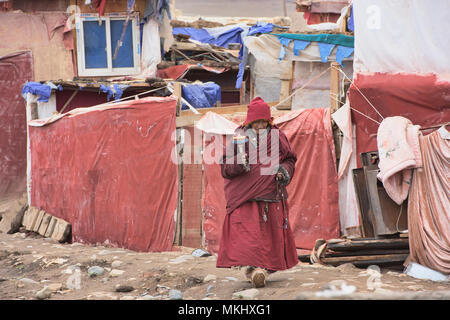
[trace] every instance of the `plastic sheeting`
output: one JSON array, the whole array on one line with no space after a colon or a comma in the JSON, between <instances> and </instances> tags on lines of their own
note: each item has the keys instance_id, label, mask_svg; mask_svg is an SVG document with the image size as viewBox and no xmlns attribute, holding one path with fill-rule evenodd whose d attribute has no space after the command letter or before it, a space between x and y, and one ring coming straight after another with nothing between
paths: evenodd
<instances>
[{"instance_id":1,"label":"plastic sheeting","mask_svg":"<svg viewBox=\"0 0 450 320\"><path fill-rule=\"evenodd\" d=\"M206 82L208 83L195 84L197 83L189 84L182 84L182 97L190 104L195 108L212 108L216 103L221 101L221 90L220 86L212 82ZM183 110L190 109L187 105L183 103L182 108Z\"/></svg>"},{"instance_id":2,"label":"plastic sheeting","mask_svg":"<svg viewBox=\"0 0 450 320\"><path fill-rule=\"evenodd\" d=\"M294 177L287 189L289 194L288 201L291 227L294 235L297 248L312 249L316 240L320 238L327 239L336 238L340 236L339 225L338 190L334 146L329 111L325 109L311 109L307 110L296 110L274 120L287 136L292 147L298 157ZM204 169L204 193L202 201L202 207L204 211L204 221L203 225L205 244L209 252L218 252L223 221L226 214L223 184L220 167L215 161L220 158L224 136L213 136L206 134L205 139L208 143L203 154ZM210 118L203 117L205 122ZM224 129L224 133L229 131Z\"/></svg>"},{"instance_id":3,"label":"plastic sheeting","mask_svg":"<svg viewBox=\"0 0 450 320\"><path fill-rule=\"evenodd\" d=\"M355 33L355 48L357 53L354 64L356 73L367 72L394 73L423 73L448 74L449 70L448 57L450 50L450 42L446 30L450 30L450 19L448 19L449 5L448 0L425 1L421 0L381 0L377 1L369 0L357 0L353 2Z\"/></svg>"},{"instance_id":4,"label":"plastic sheeting","mask_svg":"<svg viewBox=\"0 0 450 320\"><path fill-rule=\"evenodd\" d=\"M33 79L33 59L31 51L26 51L12 54L0 57L0 182L0 199L9 196L14 196L22 193L26 191L26 173L27 159L26 155L27 141L26 114L25 101L20 94L22 87L25 82Z\"/></svg>"},{"instance_id":5,"label":"plastic sheeting","mask_svg":"<svg viewBox=\"0 0 450 320\"><path fill-rule=\"evenodd\" d=\"M212 34L205 29L199 29L188 27L184 28L173 28L173 34L176 35L180 34L189 35L191 39L202 42L203 43L207 43L227 48L229 43L242 43L241 36L241 32L244 30L240 27L229 28L222 33Z\"/></svg>"},{"instance_id":6,"label":"plastic sheeting","mask_svg":"<svg viewBox=\"0 0 450 320\"><path fill-rule=\"evenodd\" d=\"M41 81L46 81L54 79L72 79L74 76L74 68L72 60L72 52L66 49L64 41L66 38L64 32L64 24L68 15L64 12L41 12L32 14L20 12L8 12L1 15L1 23L3 28L0 34L0 55L6 54L23 50L28 50L32 51L33 57L33 64L34 78L28 80Z\"/></svg>"},{"instance_id":7,"label":"plastic sheeting","mask_svg":"<svg viewBox=\"0 0 450 320\"><path fill-rule=\"evenodd\" d=\"M361 225L360 218L360 212L357 197L353 180L353 175L352 170L356 168L356 152L354 152L356 145L355 128L353 125L352 127L350 106L348 102L331 115L331 116L343 134L343 139L339 164L338 173L339 203L341 234L345 236L349 235L349 231Z\"/></svg>"},{"instance_id":8,"label":"plastic sheeting","mask_svg":"<svg viewBox=\"0 0 450 320\"><path fill-rule=\"evenodd\" d=\"M349 90L349 97L351 107L363 113L376 121L383 121L374 109L361 94L358 88L384 118L399 115L409 119L414 125L419 125L425 128L450 121L450 111L448 98L450 94L450 82L440 81L436 75L390 74L376 74L370 75L358 74ZM357 148L357 154L377 150L377 144L376 137L379 124L356 112L352 111L352 119L356 126ZM358 166L362 166L357 156Z\"/></svg>"},{"instance_id":9,"label":"plastic sheeting","mask_svg":"<svg viewBox=\"0 0 450 320\"><path fill-rule=\"evenodd\" d=\"M258 52L263 52L267 55L275 59L278 59L280 55L281 45L277 37L269 34L264 34L258 37L247 37L244 41L250 52L258 59ZM285 48L285 55L283 61L321 61L321 56L317 42L312 42L304 49L299 51L299 55L294 55L294 41L290 41L289 44ZM335 46L328 57L328 61L337 61L336 54L338 46ZM343 59L345 66L345 61L350 61L354 59L352 54L348 57Z\"/></svg>"},{"instance_id":10,"label":"plastic sheeting","mask_svg":"<svg viewBox=\"0 0 450 320\"><path fill-rule=\"evenodd\" d=\"M358 0L353 2L355 30L354 84L350 87L349 94L351 107L373 119L373 121L356 112L352 112L353 121L357 128L357 154L377 150L376 135L379 124L385 118L393 116L402 116L408 119L415 125L419 125L425 128L450 121L449 101L450 91L448 56L450 49L450 42L446 33L437 30L450 30L450 21L447 16L449 1L443 0L428 2L417 0L378 1ZM383 116L379 116L375 109ZM358 166L360 161L358 156Z\"/></svg>"},{"instance_id":11,"label":"plastic sheeting","mask_svg":"<svg viewBox=\"0 0 450 320\"><path fill-rule=\"evenodd\" d=\"M450 169L450 140L442 138L438 132L434 132L426 136L419 138L420 142L423 165L423 169L415 169L412 180L408 202L408 221L410 256L411 260L420 264L448 275L450 274L450 200L449 196L450 192L450 182L449 177Z\"/></svg>"},{"instance_id":12,"label":"plastic sheeting","mask_svg":"<svg viewBox=\"0 0 450 320\"><path fill-rule=\"evenodd\" d=\"M45 126L33 127L35 121L30 121L31 161L31 204L67 221L72 224L72 240L84 243L105 243L138 251L162 251L171 249L174 238L174 214L177 206L178 174L177 166L170 158L175 145L171 138L175 128L175 111L176 101L175 97L163 98L150 97L107 106L75 109Z\"/></svg>"}]
</instances>

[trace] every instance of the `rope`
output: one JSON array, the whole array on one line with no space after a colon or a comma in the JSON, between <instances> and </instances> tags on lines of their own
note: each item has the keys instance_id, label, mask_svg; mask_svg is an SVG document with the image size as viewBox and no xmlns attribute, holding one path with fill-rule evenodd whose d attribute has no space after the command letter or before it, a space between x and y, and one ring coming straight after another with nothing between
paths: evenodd
<instances>
[{"instance_id":1,"label":"rope","mask_svg":"<svg viewBox=\"0 0 450 320\"><path fill-rule=\"evenodd\" d=\"M136 98L140 95L146 94L149 93L163 89L167 87L168 86L163 86L165 87L159 87L161 88L154 89L140 93L137 94L133 96L130 96L126 97L113 101L102 104L97 105L94 107L104 106L119 103L117 102L123 101L129 99Z\"/></svg>"},{"instance_id":2,"label":"rope","mask_svg":"<svg viewBox=\"0 0 450 320\"><path fill-rule=\"evenodd\" d=\"M340 69L333 66L329 67L337 70L343 74L345 78L347 78L351 83L364 98L375 111L384 121L384 118L376 108L361 91L355 84L352 79L351 79Z\"/></svg>"},{"instance_id":3,"label":"rope","mask_svg":"<svg viewBox=\"0 0 450 320\"><path fill-rule=\"evenodd\" d=\"M349 108L356 112L362 115L371 120L379 125L380 125L380 122L377 121L363 113L351 107ZM334 95L330 93L330 97L335 100L339 103L344 104L344 103L340 101L333 96Z\"/></svg>"},{"instance_id":4,"label":"rope","mask_svg":"<svg viewBox=\"0 0 450 320\"><path fill-rule=\"evenodd\" d=\"M284 103L284 102L288 100L299 91L303 89L312 82L316 80L324 74L329 70L332 68L330 67L327 68L327 69L322 72L318 75L311 79L300 88L299 88L295 90L287 97L274 106L272 107L275 108L280 105Z\"/></svg>"}]
</instances>

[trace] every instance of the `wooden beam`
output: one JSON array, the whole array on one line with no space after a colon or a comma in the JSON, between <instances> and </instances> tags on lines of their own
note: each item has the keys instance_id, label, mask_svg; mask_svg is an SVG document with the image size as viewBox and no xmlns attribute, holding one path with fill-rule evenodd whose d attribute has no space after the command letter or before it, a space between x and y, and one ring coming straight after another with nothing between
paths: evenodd
<instances>
[{"instance_id":1,"label":"wooden beam","mask_svg":"<svg viewBox=\"0 0 450 320\"><path fill-rule=\"evenodd\" d=\"M247 112L248 105L244 104L246 105L241 105L216 108L208 108L196 109L200 114L197 115L192 113L192 111L188 110L181 111L179 116L177 116L176 121L176 126L177 128L181 127L190 126L194 124L194 122L199 120L205 114L210 111L214 112L218 114L233 114L239 112ZM279 102L270 102L267 104L271 107L277 104Z\"/></svg>"},{"instance_id":2,"label":"wooden beam","mask_svg":"<svg viewBox=\"0 0 450 320\"><path fill-rule=\"evenodd\" d=\"M407 254L388 254L386 255L360 256L344 257L320 258L324 264L330 264L335 266L346 263L352 263L356 265L356 266L360 265L375 264L382 264L403 263L409 255Z\"/></svg>"},{"instance_id":3,"label":"wooden beam","mask_svg":"<svg viewBox=\"0 0 450 320\"><path fill-rule=\"evenodd\" d=\"M74 91L70 97L66 102L59 113L61 114L63 113L65 109L70 103L80 90L78 89Z\"/></svg>"},{"instance_id":4,"label":"wooden beam","mask_svg":"<svg viewBox=\"0 0 450 320\"><path fill-rule=\"evenodd\" d=\"M177 100L176 111L176 115L177 117L180 116L181 112L181 105L182 90L181 83L179 82L174 82L173 87L174 85L174 95L178 97Z\"/></svg>"},{"instance_id":5,"label":"wooden beam","mask_svg":"<svg viewBox=\"0 0 450 320\"><path fill-rule=\"evenodd\" d=\"M362 240L348 241L337 243L329 243L327 246L328 249L335 251L349 251L358 250L381 249L398 249L409 248L409 243L408 238L401 238L399 239L390 239L368 240Z\"/></svg>"},{"instance_id":6,"label":"wooden beam","mask_svg":"<svg viewBox=\"0 0 450 320\"><path fill-rule=\"evenodd\" d=\"M281 81L280 100L281 101L285 100L291 93L292 91L293 82L295 66L295 61L292 61L291 68L285 72L281 74L280 79ZM285 101L277 107L277 109L282 110L290 110L292 107L292 96L291 98Z\"/></svg>"},{"instance_id":7,"label":"wooden beam","mask_svg":"<svg viewBox=\"0 0 450 320\"><path fill-rule=\"evenodd\" d=\"M334 68L341 69L340 64L337 62L331 62L330 79L330 108L331 114L338 110L340 106L340 104L337 100L339 99L339 86L340 72Z\"/></svg>"}]
</instances>

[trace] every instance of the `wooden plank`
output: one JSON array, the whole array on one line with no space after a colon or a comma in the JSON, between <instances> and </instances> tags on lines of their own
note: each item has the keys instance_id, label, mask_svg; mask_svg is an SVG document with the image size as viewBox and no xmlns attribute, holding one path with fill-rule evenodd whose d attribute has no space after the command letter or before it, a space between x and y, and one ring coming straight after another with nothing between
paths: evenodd
<instances>
[{"instance_id":1,"label":"wooden plank","mask_svg":"<svg viewBox=\"0 0 450 320\"><path fill-rule=\"evenodd\" d=\"M196 44L195 43L187 42L175 42L174 47L175 47L179 50L198 51L208 51L204 49L203 49Z\"/></svg>"},{"instance_id":2,"label":"wooden plank","mask_svg":"<svg viewBox=\"0 0 450 320\"><path fill-rule=\"evenodd\" d=\"M407 258L410 254L395 254L393 255L385 255L369 256L347 257L325 258L321 258L321 260L324 264L328 264L336 266L346 263L351 263L358 267L362 267L370 265L395 265L402 264Z\"/></svg>"},{"instance_id":3,"label":"wooden plank","mask_svg":"<svg viewBox=\"0 0 450 320\"><path fill-rule=\"evenodd\" d=\"M370 217L370 206L368 197L366 181L365 182L364 168L358 168L352 170L354 186L356 195L358 199L357 203L359 208L359 215L362 222L362 236L365 238L374 236L374 232Z\"/></svg>"},{"instance_id":4,"label":"wooden plank","mask_svg":"<svg viewBox=\"0 0 450 320\"><path fill-rule=\"evenodd\" d=\"M338 109L340 105L338 101L335 100L339 98L339 86L340 72L334 68L336 68L341 69L340 64L337 62L331 62L330 79L330 92L331 96L330 99L330 103L331 113L333 113Z\"/></svg>"},{"instance_id":5,"label":"wooden plank","mask_svg":"<svg viewBox=\"0 0 450 320\"><path fill-rule=\"evenodd\" d=\"M338 243L331 243L327 245L327 248L334 251L341 251L373 249L400 249L409 248L409 242L408 238L402 238L400 239L389 239L369 240L349 241Z\"/></svg>"},{"instance_id":6,"label":"wooden plank","mask_svg":"<svg viewBox=\"0 0 450 320\"><path fill-rule=\"evenodd\" d=\"M407 258L408 254L404 254L392 254L380 255L358 256L334 257L325 258L321 258L322 263L344 263L360 261L366 261L387 260L393 260L397 261L401 260L403 261Z\"/></svg>"},{"instance_id":7,"label":"wooden plank","mask_svg":"<svg viewBox=\"0 0 450 320\"><path fill-rule=\"evenodd\" d=\"M385 255L390 254L388 255L397 254L409 254L409 249L363 249L365 250L347 251L339 251L341 252L327 250L324 256L325 258L334 257L351 257L360 256Z\"/></svg>"},{"instance_id":8,"label":"wooden plank","mask_svg":"<svg viewBox=\"0 0 450 320\"><path fill-rule=\"evenodd\" d=\"M248 107L247 103L243 105L230 106L224 107L208 108L196 109L200 114L197 115L192 113L192 111L188 110L184 110L180 112L180 116L176 118L176 127L179 128L179 127L192 126L194 122L199 120L203 115L210 111L214 112L218 114L233 114L239 112L247 112ZM268 105L272 107L279 102L269 102Z\"/></svg>"},{"instance_id":9,"label":"wooden plank","mask_svg":"<svg viewBox=\"0 0 450 320\"><path fill-rule=\"evenodd\" d=\"M280 100L281 101L285 100L291 93L292 91L292 85L294 74L295 65L295 61L293 61L290 69L285 72L281 74L280 79L281 81ZM281 104L277 106L277 109L282 110L290 110L292 107L292 96L291 98L285 101Z\"/></svg>"},{"instance_id":10,"label":"wooden plank","mask_svg":"<svg viewBox=\"0 0 450 320\"><path fill-rule=\"evenodd\" d=\"M174 95L177 96L176 114L177 117L180 116L181 110L181 104L182 90L182 86L180 82L174 82L173 87L174 85Z\"/></svg>"}]
</instances>

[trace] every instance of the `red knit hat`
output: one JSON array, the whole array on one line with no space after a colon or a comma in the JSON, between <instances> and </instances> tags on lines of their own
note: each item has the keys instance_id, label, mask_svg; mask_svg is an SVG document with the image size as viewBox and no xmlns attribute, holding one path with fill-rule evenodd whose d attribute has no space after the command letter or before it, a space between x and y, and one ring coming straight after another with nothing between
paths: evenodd
<instances>
[{"instance_id":1,"label":"red knit hat","mask_svg":"<svg viewBox=\"0 0 450 320\"><path fill-rule=\"evenodd\" d=\"M264 100L263 99L259 97L255 97L248 106L247 116L243 126L245 126L256 120L266 120L270 123L272 123L273 118L271 116L270 108L268 104L264 102Z\"/></svg>"}]
</instances>

